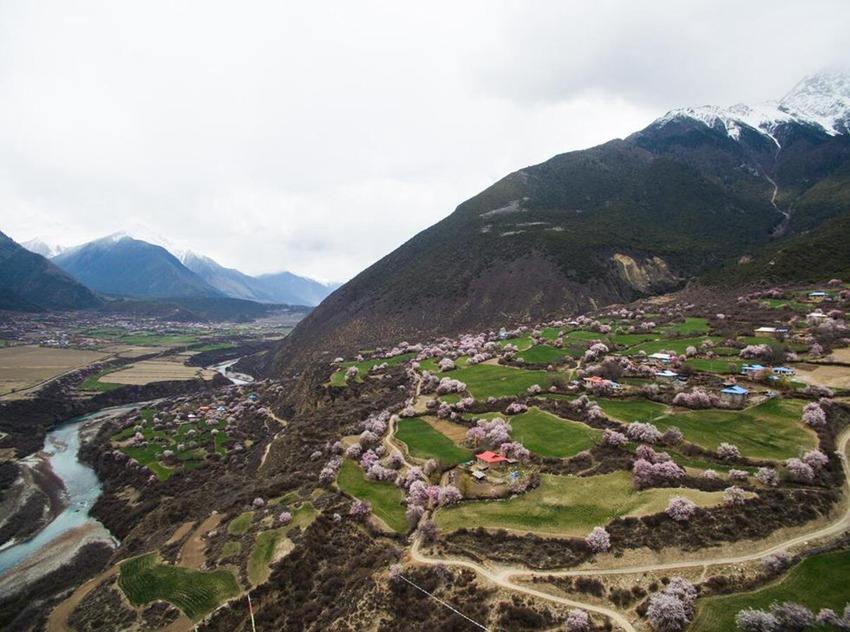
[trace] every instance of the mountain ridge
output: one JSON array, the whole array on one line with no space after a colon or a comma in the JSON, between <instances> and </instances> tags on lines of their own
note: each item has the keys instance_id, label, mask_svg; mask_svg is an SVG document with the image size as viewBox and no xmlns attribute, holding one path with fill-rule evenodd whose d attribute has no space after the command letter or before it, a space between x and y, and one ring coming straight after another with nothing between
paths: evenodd
<instances>
[{"instance_id":1,"label":"mountain ridge","mask_svg":"<svg viewBox=\"0 0 850 632\"><path fill-rule=\"evenodd\" d=\"M41 255L31 252L0 231L0 304L0 309L19 311L67 310L99 307L103 303L95 294Z\"/></svg>"},{"instance_id":2,"label":"mountain ridge","mask_svg":"<svg viewBox=\"0 0 850 632\"><path fill-rule=\"evenodd\" d=\"M420 339L594 308L605 303L627 302L641 296L668 291L744 255L753 255L779 240L810 230L850 208L841 192L850 186L850 137L839 129L832 132L810 122L788 121L774 127L771 134L744 124L735 136L723 125L710 125L698 117L665 115L623 140L615 140L587 149L558 155L542 163L517 170L461 204L448 217L426 229L343 286L302 322L268 362L271 375L299 368L311 360L324 360L334 349L349 351L398 342L408 337ZM832 182L834 190L815 203L822 182Z\"/></svg>"},{"instance_id":3,"label":"mountain ridge","mask_svg":"<svg viewBox=\"0 0 850 632\"><path fill-rule=\"evenodd\" d=\"M122 231L79 245L68 247L52 244L41 238L32 239L22 244L27 249L49 258L62 257L58 262L75 261L75 253L87 247L91 250L117 244L123 240L128 239L162 248L175 258L180 264L197 276L200 283L226 297L272 304L301 305L313 307L342 284L331 282L325 282L294 274L288 271L252 276L233 268L224 267L208 256L191 250L179 247L144 226L139 225L130 230ZM81 270L78 263L69 263L75 267L75 271L89 279L100 276L94 283L98 290L110 294L143 297L153 296L137 283L131 288L131 295L113 280L104 286L103 271ZM114 259L108 262L109 269L113 269L119 262ZM189 296L197 295L198 286L190 290ZM126 262L119 265L130 265Z\"/></svg>"}]
</instances>

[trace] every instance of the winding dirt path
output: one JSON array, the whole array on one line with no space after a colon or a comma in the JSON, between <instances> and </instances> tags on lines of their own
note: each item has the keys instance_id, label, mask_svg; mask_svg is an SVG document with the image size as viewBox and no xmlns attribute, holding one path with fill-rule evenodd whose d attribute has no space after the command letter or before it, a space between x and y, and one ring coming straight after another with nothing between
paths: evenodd
<instances>
[{"instance_id":1,"label":"winding dirt path","mask_svg":"<svg viewBox=\"0 0 850 632\"><path fill-rule=\"evenodd\" d=\"M536 577L607 576L635 574L690 568L702 568L704 573L712 566L748 563L781 551L807 544L811 541L839 535L850 528L850 465L848 461L848 445L850 441L850 428L846 428L839 436L836 449L837 456L841 461L845 479L844 488L845 507L843 512L831 525L790 538L767 548L743 555L664 563L657 563L628 567L540 572L512 566L494 566L490 568L474 562L462 559L427 556L421 552L419 539L415 540L410 550L411 558L416 562L428 565L442 564L470 569L494 584L509 590L520 592L548 601L597 613L609 618L627 632L634 632L635 628L625 616L615 610L542 592L526 586L515 584L512 580Z\"/></svg>"}]
</instances>

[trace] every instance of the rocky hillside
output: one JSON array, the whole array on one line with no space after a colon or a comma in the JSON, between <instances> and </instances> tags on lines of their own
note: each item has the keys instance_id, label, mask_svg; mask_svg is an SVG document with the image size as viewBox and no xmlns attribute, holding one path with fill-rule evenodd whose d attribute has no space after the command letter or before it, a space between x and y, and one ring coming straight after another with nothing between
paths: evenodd
<instances>
[{"instance_id":1,"label":"rocky hillside","mask_svg":"<svg viewBox=\"0 0 850 632\"><path fill-rule=\"evenodd\" d=\"M269 365L274 374L311 357L325 359L334 350L348 350L546 316L666 291L706 272L740 260L758 259L761 252L816 227L850 209L845 191L850 180L850 136L845 134L847 81L804 81L780 102L760 106L758 120L743 106L712 110L710 117L703 108L672 112L625 140L615 140L591 149L559 155L543 163L516 171L461 205L449 217L421 233L336 291L297 328ZM819 101L811 95L816 88L826 92Z\"/></svg>"}]
</instances>

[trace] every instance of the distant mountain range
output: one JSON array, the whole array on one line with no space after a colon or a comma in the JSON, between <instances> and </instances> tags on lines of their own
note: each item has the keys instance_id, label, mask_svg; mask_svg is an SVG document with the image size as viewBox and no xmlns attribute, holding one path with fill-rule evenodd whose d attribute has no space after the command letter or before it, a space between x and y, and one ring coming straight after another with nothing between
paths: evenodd
<instances>
[{"instance_id":1,"label":"distant mountain range","mask_svg":"<svg viewBox=\"0 0 850 632\"><path fill-rule=\"evenodd\" d=\"M4 234L0 232L0 309L22 311L65 310L93 308L100 306L103 302L92 292L44 257L27 250Z\"/></svg>"},{"instance_id":2,"label":"distant mountain range","mask_svg":"<svg viewBox=\"0 0 850 632\"><path fill-rule=\"evenodd\" d=\"M417 340L588 309L674 289L709 272L711 283L751 282L766 278L786 280L850 276L850 244L846 231L850 217L850 76L823 72L803 80L781 100L754 106L688 108L672 111L630 137L562 155L511 174L459 206L449 217L430 227L344 285L307 317L283 343L268 369L276 374L305 362L408 339ZM811 243L824 249L813 253Z\"/></svg>"},{"instance_id":3,"label":"distant mountain range","mask_svg":"<svg viewBox=\"0 0 850 632\"><path fill-rule=\"evenodd\" d=\"M339 284L326 284L286 272L251 277L237 270L223 267L209 257L189 251L181 251L162 241L158 244L135 238L125 233L119 233L72 248L62 248L37 239L21 244L32 251L50 258L54 263L93 290L106 295L137 298L207 298L224 297L276 304L315 306L337 288Z\"/></svg>"}]
</instances>

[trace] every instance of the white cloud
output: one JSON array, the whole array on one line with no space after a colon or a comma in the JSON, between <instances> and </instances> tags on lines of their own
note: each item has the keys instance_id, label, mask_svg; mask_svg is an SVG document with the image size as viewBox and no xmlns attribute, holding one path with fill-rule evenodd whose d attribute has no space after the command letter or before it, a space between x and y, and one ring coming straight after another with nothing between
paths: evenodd
<instances>
[{"instance_id":1,"label":"white cloud","mask_svg":"<svg viewBox=\"0 0 850 632\"><path fill-rule=\"evenodd\" d=\"M141 223L179 244L250 273L290 270L326 279L348 279L507 173L560 152L586 147L635 131L674 106L778 97L804 74L846 55L847 8L836 2L795 3L663 2L525 3L480 1L460 3L329 2L325 3L224 2L4 2L0 12L0 229L21 241L39 235L65 243L78 243Z\"/></svg>"}]
</instances>

